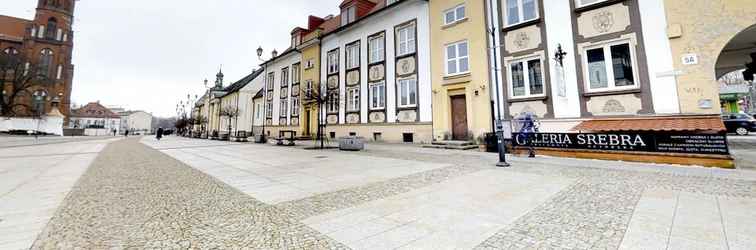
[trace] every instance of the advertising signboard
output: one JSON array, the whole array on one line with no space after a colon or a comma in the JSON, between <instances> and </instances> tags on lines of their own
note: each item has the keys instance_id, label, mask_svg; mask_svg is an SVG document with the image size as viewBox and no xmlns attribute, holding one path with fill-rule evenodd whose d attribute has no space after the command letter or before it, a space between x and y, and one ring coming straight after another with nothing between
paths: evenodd
<instances>
[{"instance_id":1,"label":"advertising signboard","mask_svg":"<svg viewBox=\"0 0 756 250\"><path fill-rule=\"evenodd\" d=\"M529 146L545 148L583 149L592 150L672 153L700 154L719 155L729 155L729 151L726 136L722 135L680 134L659 134L637 133L540 133L524 134L514 133L513 146Z\"/></svg>"}]
</instances>

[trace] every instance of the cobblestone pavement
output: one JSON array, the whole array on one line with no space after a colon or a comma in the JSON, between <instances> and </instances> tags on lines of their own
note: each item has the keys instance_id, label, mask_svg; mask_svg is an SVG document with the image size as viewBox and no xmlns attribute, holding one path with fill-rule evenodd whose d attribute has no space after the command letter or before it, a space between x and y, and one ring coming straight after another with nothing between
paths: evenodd
<instances>
[{"instance_id":1,"label":"cobblestone pavement","mask_svg":"<svg viewBox=\"0 0 756 250\"><path fill-rule=\"evenodd\" d=\"M165 249L338 249L344 246L294 220L282 210L260 202L228 186L161 153L138 143L138 139L129 139L110 144L99 156L73 189L54 217L34 244L33 249L123 249L127 248L138 249L152 248Z\"/></svg>"}]
</instances>

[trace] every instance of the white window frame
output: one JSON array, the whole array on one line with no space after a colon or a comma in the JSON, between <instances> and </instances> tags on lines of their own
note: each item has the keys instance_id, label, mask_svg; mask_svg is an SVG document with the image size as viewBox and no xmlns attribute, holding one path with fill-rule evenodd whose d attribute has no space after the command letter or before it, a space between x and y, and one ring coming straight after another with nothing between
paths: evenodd
<instances>
[{"instance_id":1,"label":"white window frame","mask_svg":"<svg viewBox=\"0 0 756 250\"><path fill-rule=\"evenodd\" d=\"M284 67L286 68L281 69L281 80L280 85L283 89L283 87L287 87L289 84L289 75L290 70L288 67Z\"/></svg>"},{"instance_id":2,"label":"white window frame","mask_svg":"<svg viewBox=\"0 0 756 250\"><path fill-rule=\"evenodd\" d=\"M271 101L267 101L269 102L266 102L266 118L272 118L273 116L273 103Z\"/></svg>"},{"instance_id":3,"label":"white window frame","mask_svg":"<svg viewBox=\"0 0 756 250\"><path fill-rule=\"evenodd\" d=\"M385 35L381 34L376 36L370 37L368 40L368 54L369 64L381 62L385 61Z\"/></svg>"},{"instance_id":4,"label":"white window frame","mask_svg":"<svg viewBox=\"0 0 756 250\"><path fill-rule=\"evenodd\" d=\"M354 43L350 44L345 47L345 53L346 69L348 70L361 67L360 66L360 45L359 41Z\"/></svg>"},{"instance_id":5,"label":"white window frame","mask_svg":"<svg viewBox=\"0 0 756 250\"><path fill-rule=\"evenodd\" d=\"M327 113L338 113L339 111L340 97L339 93L333 92L332 93L328 93L328 97L326 105L327 111Z\"/></svg>"},{"instance_id":6,"label":"white window frame","mask_svg":"<svg viewBox=\"0 0 756 250\"><path fill-rule=\"evenodd\" d=\"M313 84L313 80L305 80L304 94L305 98L312 98Z\"/></svg>"},{"instance_id":7,"label":"white window frame","mask_svg":"<svg viewBox=\"0 0 756 250\"><path fill-rule=\"evenodd\" d=\"M358 111L360 110L360 89L355 87L356 88L349 88L346 90L347 104L346 110L349 112Z\"/></svg>"},{"instance_id":8,"label":"white window frame","mask_svg":"<svg viewBox=\"0 0 756 250\"><path fill-rule=\"evenodd\" d=\"M397 104L399 108L412 108L417 107L417 103L419 98L417 79L413 77L409 78L397 79ZM414 87L415 97L415 101L413 104L411 101L411 91ZM404 90L406 90L407 95L406 99L408 103L403 103L403 99L402 95ZM409 82L413 84L406 84L405 86L401 86L403 82Z\"/></svg>"},{"instance_id":9,"label":"white window frame","mask_svg":"<svg viewBox=\"0 0 756 250\"><path fill-rule=\"evenodd\" d=\"M339 50L334 50L327 53L327 73L330 74L335 74L339 72Z\"/></svg>"},{"instance_id":10,"label":"white window frame","mask_svg":"<svg viewBox=\"0 0 756 250\"><path fill-rule=\"evenodd\" d=\"M576 6L576 8L580 8L592 5L597 4L608 1L609 0L597 0L596 2L590 3L586 3L588 4L583 3L583 0L575 0Z\"/></svg>"},{"instance_id":11,"label":"white window frame","mask_svg":"<svg viewBox=\"0 0 756 250\"><path fill-rule=\"evenodd\" d=\"M396 52L397 56L402 56L410 54L416 53L417 25L415 22L413 22L396 28ZM404 41L401 40L401 36L402 32L406 32L406 40ZM406 51L402 51L402 44L404 44ZM412 50L409 49L412 48Z\"/></svg>"},{"instance_id":12,"label":"white window frame","mask_svg":"<svg viewBox=\"0 0 756 250\"><path fill-rule=\"evenodd\" d=\"M356 19L356 7L357 6L353 5L349 7L348 7L342 11L341 16L341 25L343 26L351 23L355 21Z\"/></svg>"},{"instance_id":13,"label":"white window frame","mask_svg":"<svg viewBox=\"0 0 756 250\"><path fill-rule=\"evenodd\" d=\"M634 39L626 39L621 38L621 39L612 40L588 46L581 48L581 52L582 68L584 80L585 93L595 93L617 91L637 89L640 89L638 66L636 51L637 44ZM611 47L617 45L621 45L623 44L628 44L630 49L633 71L632 75L634 80L633 85L623 86L616 86L613 64L611 54ZM606 88L590 88L590 78L588 67L588 58L587 51L598 48L602 48L604 53L606 71L608 83Z\"/></svg>"},{"instance_id":14,"label":"white window frame","mask_svg":"<svg viewBox=\"0 0 756 250\"><path fill-rule=\"evenodd\" d=\"M269 72L268 74L267 91L272 91L275 87L275 72Z\"/></svg>"},{"instance_id":15,"label":"white window frame","mask_svg":"<svg viewBox=\"0 0 756 250\"><path fill-rule=\"evenodd\" d=\"M446 26L461 22L467 19L467 14L466 7L464 3L463 3L456 6L446 10L443 12L442 19L443 25ZM451 20L447 20L447 16L450 12L454 15L454 19L450 21ZM464 14L462 17L458 16L458 12L459 8L464 10Z\"/></svg>"},{"instance_id":16,"label":"white window frame","mask_svg":"<svg viewBox=\"0 0 756 250\"><path fill-rule=\"evenodd\" d=\"M539 1L537 0L532 0L534 1L535 11L534 9L535 14L534 18L526 20L524 18L524 14L523 1L525 0L515 0L513 1L517 1L519 22L514 23L510 24L509 21L509 9L507 5L509 0L504 0L502 8L503 7L505 14L504 22L506 27L514 26L540 18L540 8Z\"/></svg>"},{"instance_id":17,"label":"white window frame","mask_svg":"<svg viewBox=\"0 0 756 250\"><path fill-rule=\"evenodd\" d=\"M280 107L279 106L280 112L280 117L287 117L288 111L288 106L289 104L288 99L280 99L280 103L279 101Z\"/></svg>"},{"instance_id":18,"label":"white window frame","mask_svg":"<svg viewBox=\"0 0 756 250\"><path fill-rule=\"evenodd\" d=\"M455 43L448 44L444 47L445 61L444 59L445 71L445 76L452 76L466 74L470 72L469 43L466 39L462 41L454 42ZM459 47L460 44L467 44L467 55L461 57L459 56L460 52ZM460 61L467 58L467 64L468 66L466 71L460 71ZM456 52L456 58L449 58L448 49L453 46ZM449 72L449 62L455 61L457 66L456 67L456 72Z\"/></svg>"},{"instance_id":19,"label":"white window frame","mask_svg":"<svg viewBox=\"0 0 756 250\"><path fill-rule=\"evenodd\" d=\"M380 110L385 109L386 95L386 84L384 80L379 82L374 82L369 84L369 105L371 110ZM373 98L377 100L377 105L373 102ZM376 91L380 89L383 91Z\"/></svg>"},{"instance_id":20,"label":"white window frame","mask_svg":"<svg viewBox=\"0 0 756 250\"><path fill-rule=\"evenodd\" d=\"M291 115L294 116L298 116L299 114L299 98L297 97L292 97L291 100Z\"/></svg>"},{"instance_id":21,"label":"white window frame","mask_svg":"<svg viewBox=\"0 0 756 250\"><path fill-rule=\"evenodd\" d=\"M540 55L535 56L530 56L522 57L510 60L506 62L507 77L509 96L510 99L520 99L536 97L541 97L545 96L547 91L546 86L546 76L544 70L544 58ZM541 81L543 93L539 94L531 94L530 91L532 83L530 79L528 62L532 61L536 60L540 61ZM511 66L516 63L523 63L523 74L525 86L525 95L519 96L514 96L514 86L513 75Z\"/></svg>"},{"instance_id":22,"label":"white window frame","mask_svg":"<svg viewBox=\"0 0 756 250\"><path fill-rule=\"evenodd\" d=\"M301 75L301 64L296 63L298 64L293 64L291 67L291 79L292 79L291 83L294 84L300 83Z\"/></svg>"}]
</instances>

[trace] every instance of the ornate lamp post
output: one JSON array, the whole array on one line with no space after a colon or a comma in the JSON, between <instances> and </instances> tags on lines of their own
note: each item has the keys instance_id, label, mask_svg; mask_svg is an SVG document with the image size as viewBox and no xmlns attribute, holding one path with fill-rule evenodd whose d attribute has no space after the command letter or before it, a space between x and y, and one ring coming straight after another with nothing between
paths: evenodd
<instances>
[{"instance_id":1,"label":"ornate lamp post","mask_svg":"<svg viewBox=\"0 0 756 250\"><path fill-rule=\"evenodd\" d=\"M499 74L498 61L498 56L496 40L496 35L499 31L496 27L493 12L493 1L489 1L489 9L491 20L491 27L488 29L494 45L492 49L493 51L494 64L493 66L496 96L496 106L497 115L495 125L496 123L496 130L498 149L499 161L495 166L502 167L508 167L511 165L506 162L506 150L504 144L504 128L505 124L502 118L502 114L500 104L502 100L500 98ZM509 125L511 129L511 125Z\"/></svg>"},{"instance_id":2,"label":"ornate lamp post","mask_svg":"<svg viewBox=\"0 0 756 250\"><path fill-rule=\"evenodd\" d=\"M260 45L257 50L258 61L259 60L265 64L263 64L264 70L264 75L263 73L264 81L264 95L263 100L265 105L262 124L262 131L259 140L256 140L260 143L264 143L267 142L266 135L265 127L267 122L267 116L268 88L268 78L267 65L262 57L264 50ZM272 52L275 54L275 50ZM253 120L253 126L254 124L254 118Z\"/></svg>"}]
</instances>

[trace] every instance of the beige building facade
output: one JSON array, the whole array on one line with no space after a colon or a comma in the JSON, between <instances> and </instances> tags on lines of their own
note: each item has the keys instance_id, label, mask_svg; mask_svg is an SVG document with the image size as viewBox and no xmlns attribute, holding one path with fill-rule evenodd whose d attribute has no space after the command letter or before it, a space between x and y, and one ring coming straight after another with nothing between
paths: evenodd
<instances>
[{"instance_id":1,"label":"beige building facade","mask_svg":"<svg viewBox=\"0 0 756 250\"><path fill-rule=\"evenodd\" d=\"M681 113L694 113L715 114L720 112L719 89L718 78L730 72L745 69L745 63L751 62L750 54L756 52L756 4L751 0L709 0L705 1L691 0L664 0L668 25L668 32L676 71Z\"/></svg>"},{"instance_id":2,"label":"beige building facade","mask_svg":"<svg viewBox=\"0 0 756 250\"><path fill-rule=\"evenodd\" d=\"M486 132L492 132L492 92L490 88L490 71L488 49L488 38L486 30L486 1L440 0L434 0L429 2L430 16L431 58L433 109L433 140L471 140L481 138Z\"/></svg>"}]
</instances>

